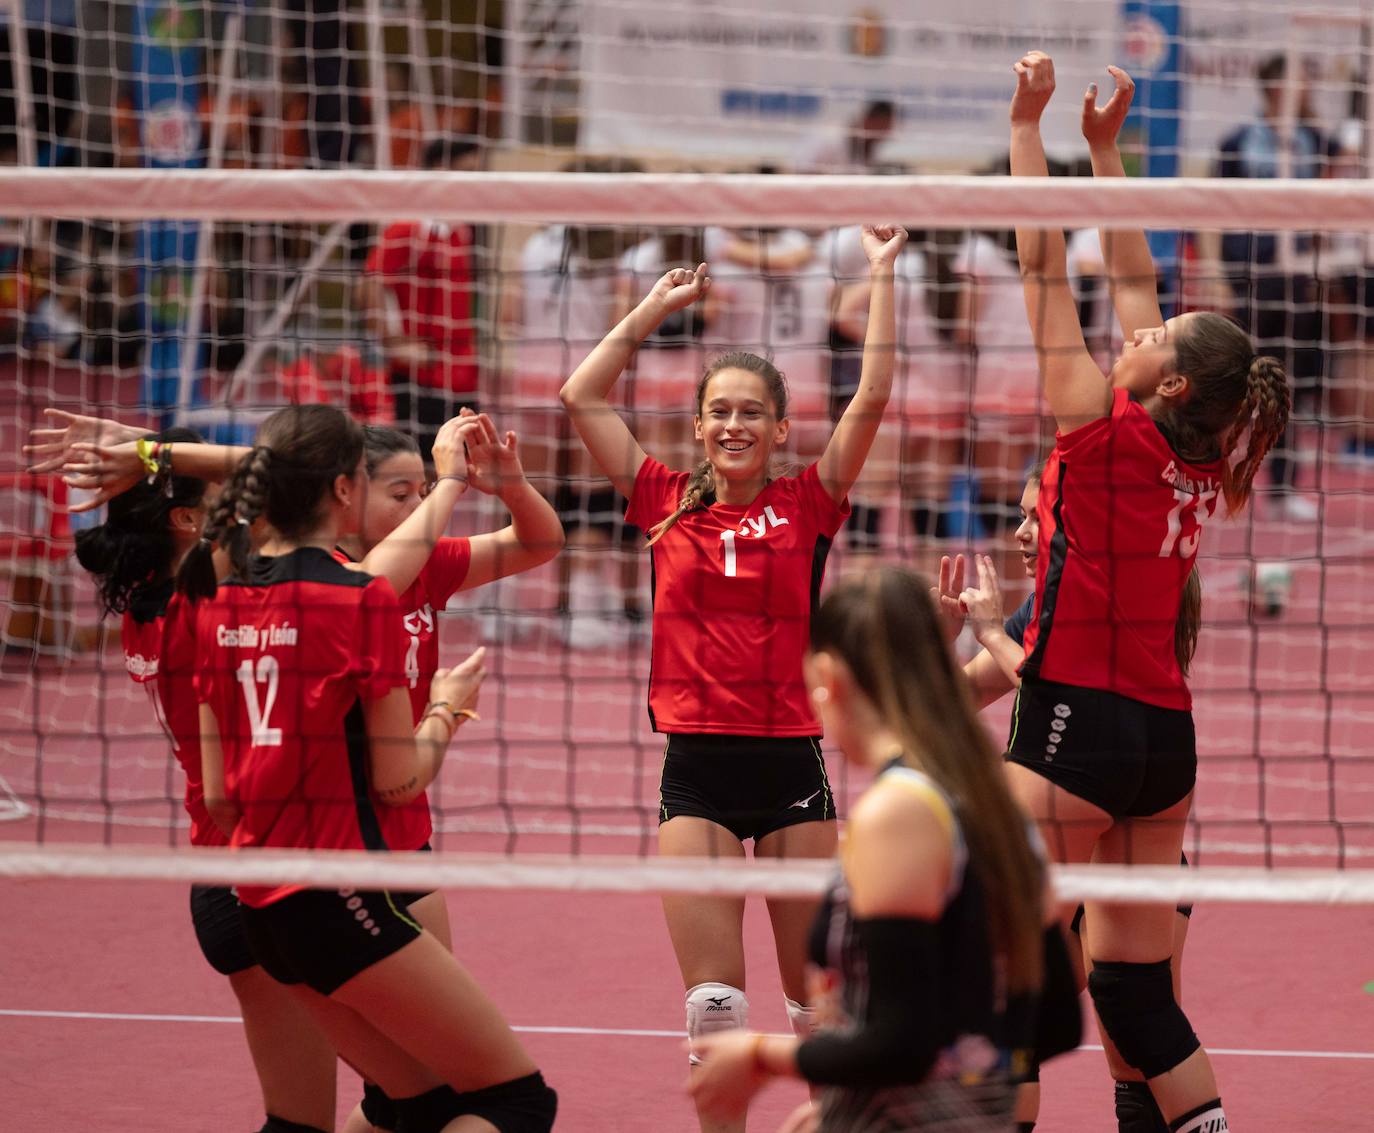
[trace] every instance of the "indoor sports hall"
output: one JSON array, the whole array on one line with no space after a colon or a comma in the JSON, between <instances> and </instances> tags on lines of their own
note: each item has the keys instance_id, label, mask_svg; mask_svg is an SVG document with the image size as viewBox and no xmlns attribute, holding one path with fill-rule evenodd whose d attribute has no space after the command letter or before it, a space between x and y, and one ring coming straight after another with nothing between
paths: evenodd
<instances>
[{"instance_id":1,"label":"indoor sports hall","mask_svg":"<svg viewBox=\"0 0 1374 1133\"><path fill-rule=\"evenodd\" d=\"M767 484L820 462L877 355L891 363L891 392L842 517L809 564L812 601L893 565L920 572L961 610L949 632L956 666L983 649L969 600L1009 617L1055 567L1026 476L1061 451L1043 374L1065 347L1045 341L1046 312L1023 298L1024 233L1059 233L1083 348L1104 375L1139 346L1120 327L1118 233L1144 231L1161 318L1224 315L1282 368L1292 409L1237 515L1172 463L1158 477L1177 498L1157 557L1196 563L1202 612L1186 683L1196 724L1197 780L1183 838L1188 870L1134 862L1052 865L1056 896L1137 909L1191 903L1179 1001L1209 1054L1231 1129L1252 1133L1364 1127L1374 1060L1374 125L1374 12L1365 0L1325 0L1319 9L1267 0L795 0L783 10L765 0L14 0L0 16L0 445L0 971L0 1075L5 1129L255 1130L265 1105L233 987L205 962L186 903L191 885L442 893L456 955L558 1093L558 1130L693 1132L681 960L665 927L664 900L741 898L750 1029L782 1036L795 1027L765 900L814 904L842 869L832 854L781 860L724 842L689 856L660 852L667 728L654 728L666 641L726 640L731 624L782 604L765 582L748 610L710 580L685 623L664 618L664 552L626 519L626 479L597 465L565 386L593 351L622 350L609 406L647 456L683 473L700 466L712 359L749 350L784 372L791 406ZM191 435L222 448L196 477L229 484L263 423L287 406L333 406L359 425L401 431L424 466L407 508L441 515L428 540L469 546L547 513L564 533L525 558L458 583L417 611L443 674L486 647L476 709L418 693L416 727L438 717L453 743L428 789L432 854L192 844L186 777L160 695L76 549L136 491L172 496ZM1084 993L1082 1045L1044 1065L1037 1131L1061 1133L1117 1128L1102 1039ZM1053 55L1056 91L1039 120L1048 177L1031 179L1011 143L1008 109L1031 50ZM780 1077L748 1107L750 1131L834 1129L799 1119L806 1083ZM875 775L819 741L840 835ZM694 298L621 349L615 338L674 268ZM879 341L874 235L906 230L887 266L895 336ZM1101 165L1087 116L1115 96L1123 177ZM339 1061L329 1132L358 1133L359 1073ZM277 683L241 674L257 746L269 729ZM719 539L721 585L749 569L750 521ZM1019 725L1010 694L978 713L999 754ZM301 708L301 734L344 726ZM1131 630L1110 616L1090 631L1112 641ZM275 534L236 513L258 548ZM1065 728L1044 738L1053 763Z\"/></svg>"}]
</instances>

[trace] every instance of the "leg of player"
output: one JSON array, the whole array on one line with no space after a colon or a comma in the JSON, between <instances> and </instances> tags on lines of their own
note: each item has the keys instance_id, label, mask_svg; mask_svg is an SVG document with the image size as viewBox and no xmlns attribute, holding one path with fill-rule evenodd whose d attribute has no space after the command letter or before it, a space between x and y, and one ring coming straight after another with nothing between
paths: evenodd
<instances>
[{"instance_id":1,"label":"leg of player","mask_svg":"<svg viewBox=\"0 0 1374 1133\"><path fill-rule=\"evenodd\" d=\"M1200 1129L1226 1129L1212 1066L1174 996L1172 975L1159 969L1173 953L1178 915L1172 908L1088 902L1086 922L1089 953L1095 966L1088 984L1105 1029L1110 1033L1125 1061L1142 1071L1169 1126L1187 1133ZM1161 866L1178 862L1192 795L1154 816L1122 820L1101 840L1097 861Z\"/></svg>"},{"instance_id":2,"label":"leg of player","mask_svg":"<svg viewBox=\"0 0 1374 1133\"><path fill-rule=\"evenodd\" d=\"M228 979L240 1006L245 1035L262 1090L265 1112L269 1116L319 1130L333 1129L336 1104L336 1060L334 1050L314 1020L285 986L272 979L261 967L255 966L231 974Z\"/></svg>"},{"instance_id":3,"label":"leg of player","mask_svg":"<svg viewBox=\"0 0 1374 1133\"><path fill-rule=\"evenodd\" d=\"M1106 811L1059 787L1026 766L1009 762L1005 766L1010 788L1022 808L1036 823L1048 854L1053 862L1079 864L1091 861L1096 842L1113 826L1111 817ZM1066 930L1076 909L1076 905L1066 905L1060 910Z\"/></svg>"},{"instance_id":4,"label":"leg of player","mask_svg":"<svg viewBox=\"0 0 1374 1133\"><path fill-rule=\"evenodd\" d=\"M687 992L688 1034L705 1027L713 1028L724 1019L742 1030L747 1018L743 940L744 899L738 898L664 894L662 900L669 933ZM744 858L744 845L724 827L695 816L675 816L659 826L659 851L661 856ZM702 1133L743 1133L745 1122L718 1122L698 1115ZM705 1012L712 1007L730 1008L713 1019ZM744 1011L735 1010L742 1003Z\"/></svg>"},{"instance_id":5,"label":"leg of player","mask_svg":"<svg viewBox=\"0 0 1374 1133\"><path fill-rule=\"evenodd\" d=\"M395 1103L373 1082L364 1082L364 1099L349 1115L339 1133L370 1133L374 1130L387 1131L396 1129ZM422 927L435 936L446 949L452 951L451 931L446 902L442 891L437 890L408 903L408 912Z\"/></svg>"},{"instance_id":6,"label":"leg of player","mask_svg":"<svg viewBox=\"0 0 1374 1133\"><path fill-rule=\"evenodd\" d=\"M1125 1062L1094 1011L1094 1015L1109 1069L1115 1085L1115 1108L1119 1133L1168 1133L1167 1125L1149 1088L1140 1072ZM1175 999L1181 1004L1181 984L1182 956L1190 921L1187 915L1176 913L1171 970ZM1086 971L1090 970L1086 934L1081 934L1079 955Z\"/></svg>"},{"instance_id":7,"label":"leg of player","mask_svg":"<svg viewBox=\"0 0 1374 1133\"><path fill-rule=\"evenodd\" d=\"M395 1099L403 1112L416 1096L444 1085L464 1098L480 1091L522 1090L534 1094L548 1092L529 1081L538 1069L499 1011L466 969L428 932L356 975L332 994L321 1016L329 1020L330 1032L343 1054ZM522 1100L525 1107L541 1102L538 1097Z\"/></svg>"},{"instance_id":8,"label":"leg of player","mask_svg":"<svg viewBox=\"0 0 1374 1133\"><path fill-rule=\"evenodd\" d=\"M807 937L816 915L817 901L808 899L777 899L767 901L789 1022L794 1033L803 1038L810 1034L812 1006L808 1003L805 977ZM760 838L755 847L756 858L793 859L832 859L838 846L837 824L834 820L790 825Z\"/></svg>"}]
</instances>

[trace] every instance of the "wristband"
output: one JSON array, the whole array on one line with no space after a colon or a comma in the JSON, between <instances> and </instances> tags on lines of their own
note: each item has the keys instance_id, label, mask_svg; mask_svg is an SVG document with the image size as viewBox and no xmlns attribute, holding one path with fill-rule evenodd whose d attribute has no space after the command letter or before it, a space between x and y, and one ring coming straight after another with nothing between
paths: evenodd
<instances>
[{"instance_id":1,"label":"wristband","mask_svg":"<svg viewBox=\"0 0 1374 1133\"><path fill-rule=\"evenodd\" d=\"M453 473L455 474L447 474L437 477L435 481L435 485L446 480L453 480L459 482L465 490L469 485L469 478L464 474Z\"/></svg>"},{"instance_id":2,"label":"wristband","mask_svg":"<svg viewBox=\"0 0 1374 1133\"><path fill-rule=\"evenodd\" d=\"M158 455L160 443L141 436L135 443L135 448L137 456L147 474L149 483L153 481L160 471Z\"/></svg>"},{"instance_id":3,"label":"wristband","mask_svg":"<svg viewBox=\"0 0 1374 1133\"><path fill-rule=\"evenodd\" d=\"M444 722L441 717L441 722L446 728L446 737L445 744L451 741L457 729L456 721L450 723ZM440 718L436 712L428 710L423 715L421 719L421 726L427 720L431 718Z\"/></svg>"},{"instance_id":4,"label":"wristband","mask_svg":"<svg viewBox=\"0 0 1374 1133\"><path fill-rule=\"evenodd\" d=\"M476 711L468 708L457 708L447 701L439 700L430 703L427 707L426 712L438 708L448 712L454 719L455 727L459 726L464 720L477 720L481 719Z\"/></svg>"}]
</instances>

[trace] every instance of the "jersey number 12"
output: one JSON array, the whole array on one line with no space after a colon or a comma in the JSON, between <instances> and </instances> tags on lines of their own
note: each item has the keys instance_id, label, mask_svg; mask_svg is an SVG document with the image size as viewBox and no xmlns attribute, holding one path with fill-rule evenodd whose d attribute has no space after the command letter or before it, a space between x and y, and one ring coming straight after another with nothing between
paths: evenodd
<instances>
[{"instance_id":1,"label":"jersey number 12","mask_svg":"<svg viewBox=\"0 0 1374 1133\"><path fill-rule=\"evenodd\" d=\"M251 742L256 746L280 746L282 742L281 728L271 726L269 721L277 697L279 681L279 668L276 658L269 654L258 657L255 671L253 662L250 658L242 661L236 672L237 678L243 690L251 729ZM266 684L265 699L260 703L258 697L258 684Z\"/></svg>"}]
</instances>

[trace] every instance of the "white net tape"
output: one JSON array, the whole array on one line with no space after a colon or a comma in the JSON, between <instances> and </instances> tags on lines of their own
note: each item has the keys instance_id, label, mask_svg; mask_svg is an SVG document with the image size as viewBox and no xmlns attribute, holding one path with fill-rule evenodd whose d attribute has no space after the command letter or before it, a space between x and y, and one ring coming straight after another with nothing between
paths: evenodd
<instances>
[{"instance_id":1,"label":"white net tape","mask_svg":"<svg viewBox=\"0 0 1374 1133\"><path fill-rule=\"evenodd\" d=\"M891 218L939 229L1112 226L1250 231L1374 231L1374 180L1227 180L1200 178L1119 179L936 176L906 177L648 173L429 173L158 170L72 171L17 169L0 179L0 217L332 222L405 220L417 217L478 223L529 224L551 221L596 225L784 227L817 230Z\"/></svg>"},{"instance_id":2,"label":"white net tape","mask_svg":"<svg viewBox=\"0 0 1374 1133\"><path fill-rule=\"evenodd\" d=\"M683 893L801 897L819 895L834 876L835 866L829 861L773 861L725 862L710 858L657 858L629 860L619 855L569 857L554 855L333 853L256 850L250 853L205 849L170 851L51 846L40 850L0 848L0 877L131 880L223 885L291 885L420 891L436 889L503 889L621 893ZM1186 870L1160 866L1053 866L1055 896L1064 902L1098 901L1169 904L1200 902L1308 904L1367 904L1374 901L1374 870L1275 870L1217 867Z\"/></svg>"}]
</instances>

